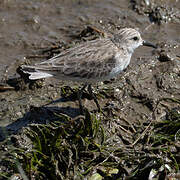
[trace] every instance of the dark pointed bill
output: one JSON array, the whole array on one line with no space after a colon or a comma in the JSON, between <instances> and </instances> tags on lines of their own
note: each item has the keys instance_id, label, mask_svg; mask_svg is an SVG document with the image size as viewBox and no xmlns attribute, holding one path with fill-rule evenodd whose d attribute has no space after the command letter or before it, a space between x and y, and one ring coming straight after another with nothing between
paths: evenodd
<instances>
[{"instance_id":1,"label":"dark pointed bill","mask_svg":"<svg viewBox=\"0 0 180 180\"><path fill-rule=\"evenodd\" d=\"M145 46L154 47L152 48L156 48L158 47L153 44L149 42L145 41L143 41L143 45Z\"/></svg>"}]
</instances>

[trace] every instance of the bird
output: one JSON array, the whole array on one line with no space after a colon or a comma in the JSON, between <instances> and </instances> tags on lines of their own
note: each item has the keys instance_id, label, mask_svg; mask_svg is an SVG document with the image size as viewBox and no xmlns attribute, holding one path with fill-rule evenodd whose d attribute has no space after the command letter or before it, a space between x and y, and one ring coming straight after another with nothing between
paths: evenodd
<instances>
[{"instance_id":1,"label":"bird","mask_svg":"<svg viewBox=\"0 0 180 180\"><path fill-rule=\"evenodd\" d=\"M88 86L88 90L90 94L93 98L99 110L100 110L100 106L94 93L93 93L91 85L99 82L111 79L119 75L122 71L126 69L130 62L133 53L135 49L142 45L147 46L154 48L158 48L155 45L147 41L143 40L138 30L131 28L122 28L115 33L110 36L97 39L89 41L83 42L75 46L65 50L59 54L43 62L36 64L32 66L26 65L22 65L21 69L24 73L29 74L29 80L35 80L44 78L53 77L65 81L75 81L85 84L80 90L78 94L78 98L80 107L82 110L82 105L81 98L83 90Z\"/></svg>"}]
</instances>

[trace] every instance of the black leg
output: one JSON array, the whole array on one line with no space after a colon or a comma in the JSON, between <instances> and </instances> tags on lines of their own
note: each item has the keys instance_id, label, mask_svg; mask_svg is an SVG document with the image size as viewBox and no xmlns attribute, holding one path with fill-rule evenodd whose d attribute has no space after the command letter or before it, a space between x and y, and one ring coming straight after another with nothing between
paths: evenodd
<instances>
[{"instance_id":1,"label":"black leg","mask_svg":"<svg viewBox=\"0 0 180 180\"><path fill-rule=\"evenodd\" d=\"M78 92L77 94L79 103L80 113L83 114L84 114L84 111L81 99L82 98L82 94L84 90L87 86L87 84L85 84Z\"/></svg>"},{"instance_id":2,"label":"black leg","mask_svg":"<svg viewBox=\"0 0 180 180\"><path fill-rule=\"evenodd\" d=\"M99 112L101 112L101 109L96 96L93 92L92 89L91 84L89 84L88 87L88 91L90 95L91 95L94 100L94 102L95 102Z\"/></svg>"}]
</instances>

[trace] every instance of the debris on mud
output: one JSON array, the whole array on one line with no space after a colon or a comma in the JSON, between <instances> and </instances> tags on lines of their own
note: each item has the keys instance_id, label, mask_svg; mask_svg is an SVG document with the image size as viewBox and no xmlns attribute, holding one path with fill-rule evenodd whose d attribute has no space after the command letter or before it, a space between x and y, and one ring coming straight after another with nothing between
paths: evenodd
<instances>
[{"instance_id":1,"label":"debris on mud","mask_svg":"<svg viewBox=\"0 0 180 180\"><path fill-rule=\"evenodd\" d=\"M4 1L0 2L3 7L0 16L0 23L3 30L0 34L2 51L12 62L11 68L6 77L1 78L0 91L0 179L79 179L87 179L91 180L100 179L169 179L174 178L178 179L179 175L180 158L179 154L180 148L180 85L179 22L179 16L176 5L168 4L165 0L163 5L158 1L132 1L128 2L124 0L120 4L117 0L105 1L64 1L28 1L20 0L21 4L14 1ZM107 36L106 32L111 32L125 26L146 30L144 38L154 41L158 45L158 49L153 51L144 48L137 50L128 69L115 79L94 85L94 90L103 111L98 112L93 100L86 91L83 92L82 99L85 109L85 115L80 114L77 95L80 85L73 82L62 82L51 79L32 81L17 68L22 64L35 64L40 61L44 61L60 53L65 49L75 46L82 41L86 41ZM14 13L18 8L21 18L15 13L13 21L9 21L9 15L8 11ZM7 24L16 22L20 23L13 28L9 28ZM12 50L13 58L8 56L7 49ZM18 56L16 54L23 54L23 58ZM14 30L10 33L6 28ZM133 4L133 10L128 6ZM176 23L168 25L170 21ZM14 31L20 32L17 35Z\"/></svg>"},{"instance_id":2,"label":"debris on mud","mask_svg":"<svg viewBox=\"0 0 180 180\"><path fill-rule=\"evenodd\" d=\"M70 179L73 177L77 177L81 174L82 179L86 177L92 178L98 176L102 178L109 178L114 179L121 178L125 176L131 179L137 178L140 179L144 177L156 176L165 179L169 174L178 170L179 163L178 159L180 158L178 153L180 146L178 145L179 137L179 129L180 117L179 108L173 108L158 122L153 121L145 123L143 128L135 127L132 128L127 126L130 137L135 133L135 140L133 144L129 143L124 137L117 133L118 123L114 121L114 135L108 135L108 127L106 123L108 123L109 119L105 120L104 118L97 119L96 114L92 115L87 111L85 116L78 116L77 118L73 119L58 112L54 113L54 118L51 118L51 122L45 125L41 124L32 124L27 128L23 128L23 135L11 137L11 139L7 140L11 146L4 144L0 149L7 148L6 152L3 157L9 157L2 159L0 165L5 171L0 175L5 177L9 174L19 173L15 169L17 161L22 164L25 174L31 179L65 179L63 178ZM12 166L5 167L11 161ZM40 114L44 112L39 109ZM154 155L158 152L158 156ZM14 161L14 154L16 158Z\"/></svg>"},{"instance_id":3,"label":"debris on mud","mask_svg":"<svg viewBox=\"0 0 180 180\"><path fill-rule=\"evenodd\" d=\"M160 48L158 52L156 53L159 55L158 60L162 62L169 61L174 61L179 60L178 56L172 51L177 48L179 46L175 47L177 46L175 44L174 46L168 45L164 43L163 44L161 43L162 44L158 47Z\"/></svg>"},{"instance_id":4,"label":"debris on mud","mask_svg":"<svg viewBox=\"0 0 180 180\"><path fill-rule=\"evenodd\" d=\"M106 36L105 32L104 32L100 30L95 27L91 26L87 26L86 28L81 31L78 35L74 36L76 38L86 40L92 40L98 38L100 36L104 37Z\"/></svg>"},{"instance_id":5,"label":"debris on mud","mask_svg":"<svg viewBox=\"0 0 180 180\"><path fill-rule=\"evenodd\" d=\"M137 12L137 13L142 15L146 15L149 17L150 21L158 24L170 22L168 21L174 21L179 23L180 22L180 18L179 9L175 7L169 7L164 1L163 4L159 1L143 0L138 1L134 0L131 1L132 7L132 9Z\"/></svg>"}]
</instances>

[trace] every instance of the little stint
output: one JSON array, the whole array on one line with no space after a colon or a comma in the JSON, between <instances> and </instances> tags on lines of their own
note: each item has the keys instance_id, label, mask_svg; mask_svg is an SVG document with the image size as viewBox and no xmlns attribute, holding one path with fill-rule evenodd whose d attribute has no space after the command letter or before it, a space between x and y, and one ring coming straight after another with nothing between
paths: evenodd
<instances>
[{"instance_id":1,"label":"little stint","mask_svg":"<svg viewBox=\"0 0 180 180\"><path fill-rule=\"evenodd\" d=\"M111 37L98 39L81 43L74 47L67 49L58 55L50 59L40 63L33 66L22 65L21 67L23 72L30 74L29 79L33 80L50 77L54 77L58 79L64 80L77 81L81 82L85 84L79 92L79 100L80 108L82 111L82 107L81 98L82 92L88 85L88 91L92 96L99 110L100 107L96 98L92 91L91 84L110 79L116 76L122 72L129 65L131 57L135 49L142 45L151 47L156 48L156 46L142 39L140 34L137 30L130 28L123 28Z\"/></svg>"}]
</instances>

